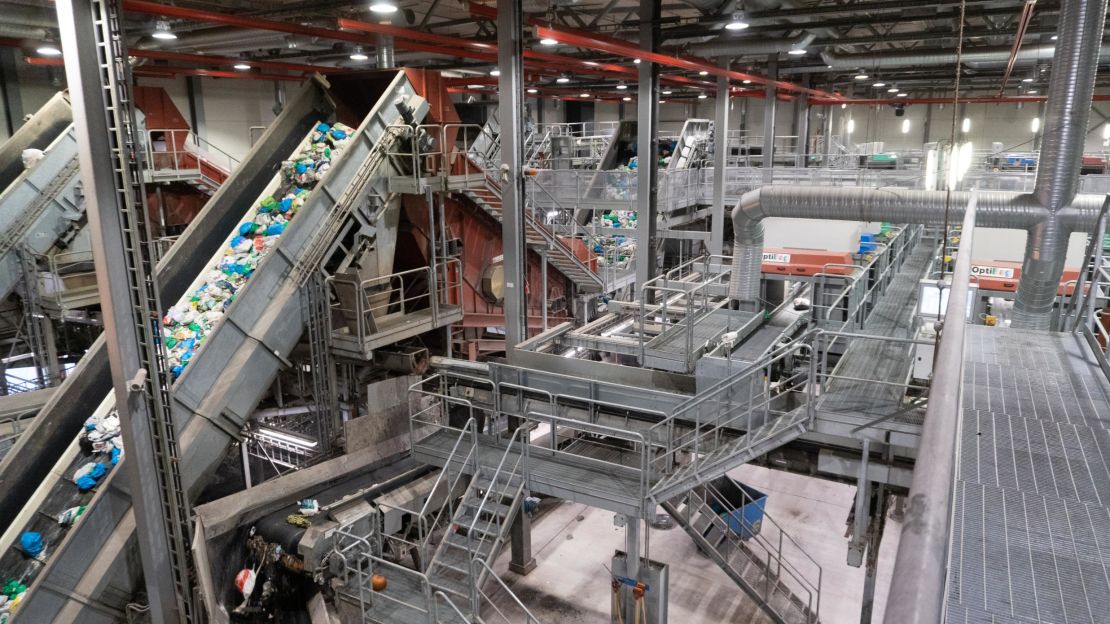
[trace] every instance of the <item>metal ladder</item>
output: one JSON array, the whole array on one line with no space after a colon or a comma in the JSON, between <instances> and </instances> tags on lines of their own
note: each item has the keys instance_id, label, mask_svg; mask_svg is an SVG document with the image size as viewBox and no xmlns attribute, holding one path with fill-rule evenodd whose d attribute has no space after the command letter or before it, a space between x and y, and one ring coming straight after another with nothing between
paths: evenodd
<instances>
[{"instance_id":1,"label":"metal ladder","mask_svg":"<svg viewBox=\"0 0 1110 624\"><path fill-rule=\"evenodd\" d=\"M545 225L537 221L530 206L526 206L523 212L525 216L525 235L528 246L543 257L562 274L568 278L583 292L599 292L603 290L604 283L600 276L575 255L574 251ZM502 201L500 188L486 173L485 184L481 187L462 190L463 194L498 221L502 221Z\"/></svg>"},{"instance_id":2,"label":"metal ladder","mask_svg":"<svg viewBox=\"0 0 1110 624\"><path fill-rule=\"evenodd\" d=\"M729 513L736 505L728 503L720 491L710 483L690 492L681 503L664 502L662 507L682 527L698 546L700 551L711 559L778 624L814 624L818 621L822 568L791 539L764 510L758 524L748 521L739 512ZM800 556L785 557L784 548L795 550ZM745 491L743 505L754 503Z\"/></svg>"},{"instance_id":3,"label":"metal ladder","mask_svg":"<svg viewBox=\"0 0 1110 624\"><path fill-rule=\"evenodd\" d=\"M430 582L437 588L468 602L472 613L476 615L480 612L479 592L487 576L487 567L479 566L478 561L490 566L500 552L525 495L525 481L522 468L525 454L521 452L514 461L508 457L525 429L518 429L510 441L496 469L479 466L452 517L444 535L426 570Z\"/></svg>"},{"instance_id":4,"label":"metal ladder","mask_svg":"<svg viewBox=\"0 0 1110 624\"><path fill-rule=\"evenodd\" d=\"M163 343L158 322L162 308L154 271L155 243L150 239L141 168L137 158L140 151L130 87L132 83L121 19L121 8L118 0L91 0L101 83L107 116L114 181L125 243L126 269L131 297L129 303L138 340L140 364L146 371L142 392L131 403L143 402L151 419L150 433L155 462L153 468L158 480L165 533L169 543L169 572L176 590L176 601L182 621L196 621L198 613L192 588L193 564L189 549L191 542L190 507L179 469L179 448L171 412Z\"/></svg>"}]
</instances>

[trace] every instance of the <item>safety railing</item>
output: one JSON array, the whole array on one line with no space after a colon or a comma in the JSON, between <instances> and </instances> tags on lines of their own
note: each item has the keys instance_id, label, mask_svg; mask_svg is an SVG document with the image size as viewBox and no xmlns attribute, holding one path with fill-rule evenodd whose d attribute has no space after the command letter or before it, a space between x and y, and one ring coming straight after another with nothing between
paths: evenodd
<instances>
[{"instance_id":1,"label":"safety railing","mask_svg":"<svg viewBox=\"0 0 1110 624\"><path fill-rule=\"evenodd\" d=\"M885 241L878 243L875 251L869 254L865 264L826 264L821 272L815 274L812 305L814 320L819 327L834 330L861 329L879 297L886 289L901 267L906 255L920 239L923 231L919 225L910 228L898 227L891 228L895 233ZM834 285L843 285L839 290L830 290Z\"/></svg>"},{"instance_id":2,"label":"safety railing","mask_svg":"<svg viewBox=\"0 0 1110 624\"><path fill-rule=\"evenodd\" d=\"M652 443L660 445L664 451L651 460L650 471L653 476L670 475L673 471L674 456L678 453L688 454L691 462L682 468L690 477L692 482L702 482L718 470L720 458L712 454L738 439L743 440L743 446L738 448L729 447L730 455L751 452L778 432L774 428L759 435L753 435L774 418L785 416L790 410L779 410L776 404L786 395L801 394L806 396L804 407L807 424L811 424L815 416L814 406L816 395L816 362L811 345L796 340L736 374L723 380L677 407L670 416L650 427L647 437ZM773 382L777 369L787 369L795 360L809 362L803 371L786 370ZM650 493L655 496L660 492L662 483L656 480ZM739 431L748 432L742 439L737 437Z\"/></svg>"},{"instance_id":3,"label":"safety railing","mask_svg":"<svg viewBox=\"0 0 1110 624\"><path fill-rule=\"evenodd\" d=\"M239 164L238 160L226 152L199 137L189 129L147 129L145 145L146 161L154 174L165 173L198 177L211 186L216 187L223 183Z\"/></svg>"},{"instance_id":4,"label":"safety railing","mask_svg":"<svg viewBox=\"0 0 1110 624\"><path fill-rule=\"evenodd\" d=\"M375 601L385 601L391 603L405 615L399 616L405 620L414 619L423 620L431 624L437 624L441 621L437 610L438 602L434 596L435 590L425 574L384 559L381 555L381 545L378 541L376 526L379 520L372 517L371 534L365 535L356 530L357 523L340 526L335 531L335 546L331 554L339 569L338 579L341 584L340 591L357 600L364 621L372 621ZM393 580L391 591L376 591L373 586L373 576L384 568ZM412 586L418 589L411 592Z\"/></svg>"},{"instance_id":5,"label":"safety railing","mask_svg":"<svg viewBox=\"0 0 1110 624\"><path fill-rule=\"evenodd\" d=\"M32 411L27 413L0 419L0 459L2 459L7 453L17 442L25 430L37 415L37 411Z\"/></svg>"},{"instance_id":6,"label":"safety railing","mask_svg":"<svg viewBox=\"0 0 1110 624\"><path fill-rule=\"evenodd\" d=\"M1092 236L1084 268L1071 296L1071 310L1064 309L1063 321L1071 323L1071 331L1084 336L1106 377L1110 380L1110 360L1107 355L1110 344L1110 237L1107 233L1110 229L1110 193L1101 210L1095 230Z\"/></svg>"},{"instance_id":7,"label":"safety railing","mask_svg":"<svg viewBox=\"0 0 1110 624\"><path fill-rule=\"evenodd\" d=\"M418 310L429 310L429 320L433 328L440 325L445 306L461 304L463 295L461 261L455 257L429 266L411 269L355 282L341 275L329 276L325 281L327 289L333 296L329 297L329 309L334 313L327 316L329 334L336 332L333 317L337 314L346 321L346 330L361 344L388 330L387 324L391 318L399 318Z\"/></svg>"},{"instance_id":8,"label":"safety railing","mask_svg":"<svg viewBox=\"0 0 1110 624\"><path fill-rule=\"evenodd\" d=\"M487 614L492 613L497 615L506 624L540 624L540 620L528 609L493 570L487 562L479 560L474 563L482 577L494 579L496 586L500 589L501 593L509 597L510 605L504 605L502 600L496 600L480 586L478 589L480 604L479 613ZM516 610L512 617L505 612L509 606Z\"/></svg>"},{"instance_id":9,"label":"safety railing","mask_svg":"<svg viewBox=\"0 0 1110 624\"><path fill-rule=\"evenodd\" d=\"M790 621L818 622L824 569L764 510L757 526L738 513L728 513L756 502L744 488L736 488L741 496L741 500L731 500L711 482L692 490L687 500L686 513L698 512L704 520L697 527L706 535L721 536L721 540L717 546L722 558L736 568L738 575L747 580L752 588L760 592L764 602L785 617L787 609L793 612L799 617L786 617ZM754 572L743 573L748 562L755 567ZM738 557L744 565L733 563Z\"/></svg>"},{"instance_id":10,"label":"safety railing","mask_svg":"<svg viewBox=\"0 0 1110 624\"><path fill-rule=\"evenodd\" d=\"M699 353L695 351L694 328L712 310L720 306L725 298L723 290L727 285L731 272L723 255L703 255L692 259L643 284L641 288L639 322L639 346L641 362L645 361L650 342L661 340L666 334L683 333L685 347L676 359L674 354L652 354L663 358L683 362L688 371ZM716 271L707 270L715 264L722 270ZM659 328L657 332L652 331L653 326Z\"/></svg>"}]
</instances>

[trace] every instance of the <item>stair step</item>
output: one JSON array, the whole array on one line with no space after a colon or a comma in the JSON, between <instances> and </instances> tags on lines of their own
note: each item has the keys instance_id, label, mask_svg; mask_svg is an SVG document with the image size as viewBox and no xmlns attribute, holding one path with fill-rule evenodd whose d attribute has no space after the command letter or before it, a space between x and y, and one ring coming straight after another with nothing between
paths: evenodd
<instances>
[{"instance_id":1,"label":"stair step","mask_svg":"<svg viewBox=\"0 0 1110 624\"><path fill-rule=\"evenodd\" d=\"M476 499L467 497L462 503L462 507L477 510L480 506L482 515L489 514L504 518L512 511L511 506L495 501L492 496L483 503L481 499Z\"/></svg>"},{"instance_id":2,"label":"stair step","mask_svg":"<svg viewBox=\"0 0 1110 624\"><path fill-rule=\"evenodd\" d=\"M468 513L460 515L454 519L454 524L463 529L470 530L472 525L474 533L486 536L496 537L504 523L499 523L495 520L478 519L475 523L475 515Z\"/></svg>"},{"instance_id":3,"label":"stair step","mask_svg":"<svg viewBox=\"0 0 1110 624\"><path fill-rule=\"evenodd\" d=\"M483 539L479 536L475 536L472 540L460 534L454 533L449 533L441 543L441 548L446 547L467 553L471 556L477 556L484 559L489 553L492 548L494 540L488 537Z\"/></svg>"}]
</instances>

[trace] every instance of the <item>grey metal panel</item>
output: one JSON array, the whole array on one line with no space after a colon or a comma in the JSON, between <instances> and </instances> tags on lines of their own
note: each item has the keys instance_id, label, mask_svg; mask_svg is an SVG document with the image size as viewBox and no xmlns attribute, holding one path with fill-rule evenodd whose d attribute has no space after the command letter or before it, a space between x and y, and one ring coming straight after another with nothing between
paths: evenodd
<instances>
[{"instance_id":1,"label":"grey metal panel","mask_svg":"<svg viewBox=\"0 0 1110 624\"><path fill-rule=\"evenodd\" d=\"M283 158L292 151L311 126L322 117L330 116L335 107L324 91L322 83L313 80L299 95L288 102L284 110L241 163L232 177L221 186L159 264L158 272L162 301L177 301L210 257L227 238L229 232L241 218L246 205L258 196L278 171ZM111 383L104 338L97 339L16 445L0 462L0 527L9 524L60 455L101 398L110 391Z\"/></svg>"}]
</instances>

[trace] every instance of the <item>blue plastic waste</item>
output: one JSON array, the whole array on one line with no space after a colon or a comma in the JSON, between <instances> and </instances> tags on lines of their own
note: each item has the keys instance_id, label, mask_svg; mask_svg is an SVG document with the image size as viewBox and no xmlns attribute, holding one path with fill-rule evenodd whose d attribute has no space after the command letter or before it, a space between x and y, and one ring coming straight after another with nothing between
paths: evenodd
<instances>
[{"instance_id":1,"label":"blue plastic waste","mask_svg":"<svg viewBox=\"0 0 1110 624\"><path fill-rule=\"evenodd\" d=\"M281 200L279 204L280 207L279 210L283 214L288 212L292 208L293 200L292 198L286 198Z\"/></svg>"},{"instance_id":2,"label":"blue plastic waste","mask_svg":"<svg viewBox=\"0 0 1110 624\"><path fill-rule=\"evenodd\" d=\"M285 228L285 224L281 223L276 223L268 226L265 231L265 236L272 236L281 235Z\"/></svg>"},{"instance_id":3,"label":"blue plastic waste","mask_svg":"<svg viewBox=\"0 0 1110 624\"><path fill-rule=\"evenodd\" d=\"M120 457L122 451L118 448L113 448L110 455L110 460L112 465L114 466L118 464Z\"/></svg>"},{"instance_id":4,"label":"blue plastic waste","mask_svg":"<svg viewBox=\"0 0 1110 624\"><path fill-rule=\"evenodd\" d=\"M77 480L76 484L79 490L83 492L89 491L95 487L97 483L97 479L95 479L90 476L86 475Z\"/></svg>"},{"instance_id":5,"label":"blue plastic waste","mask_svg":"<svg viewBox=\"0 0 1110 624\"><path fill-rule=\"evenodd\" d=\"M21 534L21 544L22 550L34 558L43 551L45 546L42 535L37 532L32 532L28 531Z\"/></svg>"}]
</instances>

